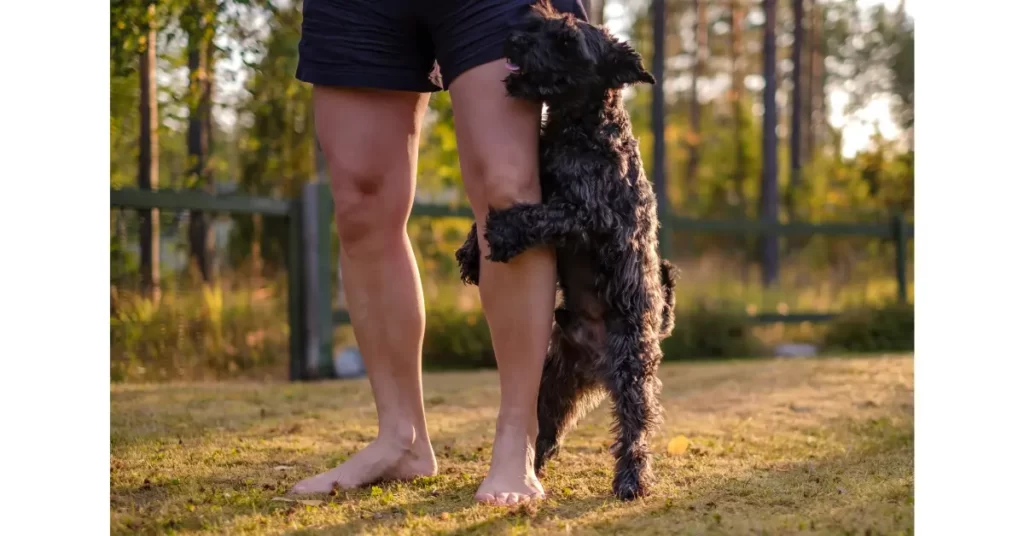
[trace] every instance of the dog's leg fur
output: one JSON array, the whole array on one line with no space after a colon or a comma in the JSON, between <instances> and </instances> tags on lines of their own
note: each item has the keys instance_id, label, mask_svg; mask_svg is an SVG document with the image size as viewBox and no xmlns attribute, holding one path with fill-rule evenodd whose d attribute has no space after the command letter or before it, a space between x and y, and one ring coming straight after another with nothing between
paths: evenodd
<instances>
[{"instance_id":1,"label":"dog's leg fur","mask_svg":"<svg viewBox=\"0 0 1024 536\"><path fill-rule=\"evenodd\" d=\"M605 379L612 397L615 417L615 432L617 437L613 450L616 460L616 469L613 481L613 491L619 499L629 500L648 495L652 490L654 482L649 441L661 420L661 409L659 398L662 384L656 375L656 365L661 359L659 341L645 336L642 329L621 325L609 332L607 348L609 353L605 358L608 368Z\"/></svg>"},{"instance_id":2,"label":"dog's leg fur","mask_svg":"<svg viewBox=\"0 0 1024 536\"><path fill-rule=\"evenodd\" d=\"M478 286L480 274L480 251L477 232L477 224L473 223L466 240L462 246L456 251L455 256L460 269L460 278L465 284Z\"/></svg>"},{"instance_id":3,"label":"dog's leg fur","mask_svg":"<svg viewBox=\"0 0 1024 536\"><path fill-rule=\"evenodd\" d=\"M490 211L488 215L485 236L490 248L489 260L496 262L507 262L529 248L540 245L564 247L570 240L578 246L587 244L587 236L579 234L581 229L596 233L604 232L602 228L582 220L582 215L578 207L563 201L551 200L543 204L517 203L506 209Z\"/></svg>"},{"instance_id":4,"label":"dog's leg fur","mask_svg":"<svg viewBox=\"0 0 1024 536\"><path fill-rule=\"evenodd\" d=\"M539 426L536 448L535 469L541 477L546 462L556 455L564 437L584 415L599 404L605 394L594 373L592 356L584 355L588 350L574 341L571 332L575 323L571 318L571 313L564 309L557 309L555 313L556 321L547 358L544 365L538 402L538 422Z\"/></svg>"},{"instance_id":5,"label":"dog's leg fur","mask_svg":"<svg viewBox=\"0 0 1024 536\"><path fill-rule=\"evenodd\" d=\"M675 289L676 285L675 281L676 269L668 260L661 259L661 280L665 303L663 310L661 330L661 339L669 337L673 332L675 325L675 308L676 304Z\"/></svg>"}]
</instances>

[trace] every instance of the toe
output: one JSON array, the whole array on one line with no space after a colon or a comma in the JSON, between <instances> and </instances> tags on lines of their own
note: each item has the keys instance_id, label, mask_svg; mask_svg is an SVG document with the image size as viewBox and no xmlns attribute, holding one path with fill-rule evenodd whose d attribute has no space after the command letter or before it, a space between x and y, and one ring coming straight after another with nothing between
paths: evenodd
<instances>
[{"instance_id":1,"label":"toe","mask_svg":"<svg viewBox=\"0 0 1024 536\"><path fill-rule=\"evenodd\" d=\"M510 502L510 498L514 494L506 493L500 493L496 498L497 504L501 505L505 505L514 504L514 502Z\"/></svg>"},{"instance_id":2,"label":"toe","mask_svg":"<svg viewBox=\"0 0 1024 536\"><path fill-rule=\"evenodd\" d=\"M479 493L479 491L476 495L476 500L482 503L489 504L493 504L497 502L495 496L489 493Z\"/></svg>"}]
</instances>

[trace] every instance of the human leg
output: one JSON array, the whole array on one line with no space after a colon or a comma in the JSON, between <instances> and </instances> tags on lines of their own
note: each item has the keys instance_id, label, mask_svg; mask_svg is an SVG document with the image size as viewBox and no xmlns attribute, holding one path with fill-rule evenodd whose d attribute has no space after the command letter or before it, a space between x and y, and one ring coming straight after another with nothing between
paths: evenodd
<instances>
[{"instance_id":1,"label":"human leg","mask_svg":"<svg viewBox=\"0 0 1024 536\"><path fill-rule=\"evenodd\" d=\"M555 288L554 255L548 248L535 248L504 264L480 262L480 286L481 300L491 333L500 376L501 398L491 469L476 495L479 500L501 504L512 504L543 496L543 490L534 472L534 451L537 434L537 400L541 373L551 331ZM463 175L480 233L489 208L506 208L517 202L538 203L540 199L537 152L540 121L539 104L512 99L506 96L502 80L505 74L504 61L494 61L469 70L451 84L456 129ZM484 257L489 253L482 234L478 234L479 246Z\"/></svg>"},{"instance_id":2,"label":"human leg","mask_svg":"<svg viewBox=\"0 0 1024 536\"><path fill-rule=\"evenodd\" d=\"M435 59L426 28L417 21L405 0L304 0L297 78L314 85L314 112L317 134L328 164L341 249L340 260L353 328L366 366L377 409L379 427L378 438L339 467L301 482L292 491L303 493L329 491L336 485L347 489L380 480L412 478L436 473L436 463L427 433L421 389L421 351L424 328L424 309L420 282L406 228L414 193L418 140L428 92L440 89L428 79Z\"/></svg>"},{"instance_id":3,"label":"human leg","mask_svg":"<svg viewBox=\"0 0 1024 536\"><path fill-rule=\"evenodd\" d=\"M406 92L315 87L314 103L318 134L327 159L341 245L341 265L352 324L365 363L377 406L379 432L376 440L337 468L298 483L295 493L328 492L335 485L344 488L358 487L382 479L407 479L436 473L436 462L429 442L422 399L421 354L424 325L424 308L420 281L406 227L413 200L419 131L428 96Z\"/></svg>"}]
</instances>

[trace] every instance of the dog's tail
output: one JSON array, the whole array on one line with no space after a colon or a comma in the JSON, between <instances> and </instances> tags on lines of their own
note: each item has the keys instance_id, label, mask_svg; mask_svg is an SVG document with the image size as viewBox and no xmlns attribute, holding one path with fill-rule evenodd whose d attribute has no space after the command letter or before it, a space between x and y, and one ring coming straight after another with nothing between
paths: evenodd
<instances>
[{"instance_id":1,"label":"dog's tail","mask_svg":"<svg viewBox=\"0 0 1024 536\"><path fill-rule=\"evenodd\" d=\"M675 326L675 308L676 304L675 289L676 285L675 278L677 270L669 261L663 259L660 266L662 289L664 293L664 308L662 314L661 338L664 339L671 335Z\"/></svg>"}]
</instances>

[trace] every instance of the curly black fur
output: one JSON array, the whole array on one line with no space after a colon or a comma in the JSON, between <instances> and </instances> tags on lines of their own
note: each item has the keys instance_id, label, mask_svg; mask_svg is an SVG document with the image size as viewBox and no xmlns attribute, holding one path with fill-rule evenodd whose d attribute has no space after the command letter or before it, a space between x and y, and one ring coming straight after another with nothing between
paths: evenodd
<instances>
[{"instance_id":1,"label":"curly black fur","mask_svg":"<svg viewBox=\"0 0 1024 536\"><path fill-rule=\"evenodd\" d=\"M661 384L655 373L662 358L660 343L674 328L674 268L658 254L656 199L645 176L630 122L620 97L624 85L655 81L643 68L640 56L627 44L617 40L605 30L557 13L541 2L521 30L513 32L505 46L512 72L505 81L510 96L545 101L549 111L541 135L541 170L542 204L517 204L503 210L491 210L485 226L491 261L505 262L537 244L555 246L562 302L555 312L555 324L544 368L538 403L539 431L535 464L539 473L574 424L609 392L613 400L616 468L612 491L621 499L632 499L650 493L654 480L649 442L662 417L659 399ZM475 224L465 243L456 253L464 282L479 284L480 252Z\"/></svg>"}]
</instances>

